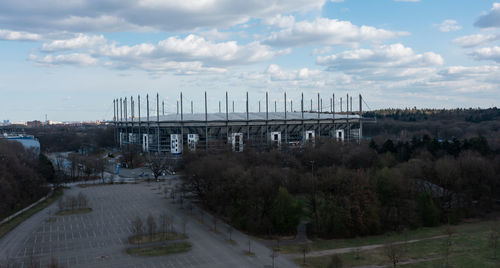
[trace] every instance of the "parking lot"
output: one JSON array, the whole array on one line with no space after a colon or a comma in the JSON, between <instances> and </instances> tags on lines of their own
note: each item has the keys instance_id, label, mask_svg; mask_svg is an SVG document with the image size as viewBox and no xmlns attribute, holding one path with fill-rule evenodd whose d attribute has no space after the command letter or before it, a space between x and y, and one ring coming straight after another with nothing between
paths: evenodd
<instances>
[{"instance_id":1,"label":"parking lot","mask_svg":"<svg viewBox=\"0 0 500 268\"><path fill-rule=\"evenodd\" d=\"M92 212L78 215L57 216L53 215L57 210L57 203L53 204L24 222L0 240L0 264L9 267L26 267L46 266L52 258L56 258L58 263L66 267L271 267L270 250L256 241L252 240L252 250L257 256L248 256L244 254L248 247L248 236L234 230L232 236L236 243L232 244L225 241L226 235L224 226L219 222L220 233L215 233L210 230L209 216L205 214L205 224L199 220L201 211L194 209L193 214L188 214L188 210L180 208L180 204L174 204L170 198L165 195L164 188L172 187L173 183L147 183L93 186L84 188L74 187L65 191L65 195L75 195L80 191L89 197ZM128 236L132 235L131 222L137 215L145 219L150 213L157 219L162 212L173 216L176 230L182 230L181 222L183 218L187 219L187 228L188 240L193 246L190 252L158 257L139 257L126 254L125 249L132 246L127 243ZM293 263L282 257L276 257L276 267L295 267Z\"/></svg>"}]
</instances>

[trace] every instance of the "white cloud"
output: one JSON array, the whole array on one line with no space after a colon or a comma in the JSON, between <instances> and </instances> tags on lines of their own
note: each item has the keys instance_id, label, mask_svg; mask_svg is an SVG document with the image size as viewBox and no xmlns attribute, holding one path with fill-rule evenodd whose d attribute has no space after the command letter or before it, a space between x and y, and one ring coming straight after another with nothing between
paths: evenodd
<instances>
[{"instance_id":1,"label":"white cloud","mask_svg":"<svg viewBox=\"0 0 500 268\"><path fill-rule=\"evenodd\" d=\"M453 43L455 43L465 48L473 47L487 43L500 39L499 35L490 34L486 35L480 34L476 34L474 35L463 36L453 40Z\"/></svg>"},{"instance_id":2,"label":"white cloud","mask_svg":"<svg viewBox=\"0 0 500 268\"><path fill-rule=\"evenodd\" d=\"M197 34L209 40L225 40L229 39L232 35L232 33L230 32L221 32L216 29L210 29L212 30L199 31Z\"/></svg>"},{"instance_id":3,"label":"white cloud","mask_svg":"<svg viewBox=\"0 0 500 268\"><path fill-rule=\"evenodd\" d=\"M451 20L447 19L449 20L444 20L441 24L437 25L440 31L443 32L448 32L457 31L463 28L460 26L456 20Z\"/></svg>"},{"instance_id":4,"label":"white cloud","mask_svg":"<svg viewBox=\"0 0 500 268\"><path fill-rule=\"evenodd\" d=\"M42 37L38 34L23 32L4 30L0 29L0 40L19 41L38 41L42 39Z\"/></svg>"},{"instance_id":5,"label":"white cloud","mask_svg":"<svg viewBox=\"0 0 500 268\"><path fill-rule=\"evenodd\" d=\"M53 52L69 50L74 50L87 48L92 48L98 45L103 45L107 42L103 35L97 36L91 36L79 33L76 37L68 39L51 41L50 43L46 43L42 45L41 51L48 52Z\"/></svg>"},{"instance_id":6,"label":"white cloud","mask_svg":"<svg viewBox=\"0 0 500 268\"><path fill-rule=\"evenodd\" d=\"M189 61L199 61L210 66L220 66L241 65L269 60L279 55L289 53L289 50L272 50L268 47L257 42L253 42L245 45L238 45L236 41L231 41L216 43L195 35L188 35L183 39L176 37L170 37L155 44L144 43L133 46L117 46L114 44L104 46L98 52L100 56L108 57L115 60L126 61L157 60L186 62Z\"/></svg>"},{"instance_id":7,"label":"white cloud","mask_svg":"<svg viewBox=\"0 0 500 268\"><path fill-rule=\"evenodd\" d=\"M341 53L328 56L321 56L317 58L317 63L321 65L328 66L332 69L341 70L375 68L410 68L436 66L444 64L443 58L438 54L431 52L427 52L420 54L416 54L412 49L401 44L395 44L391 45L384 45L371 49L361 49L346 51Z\"/></svg>"},{"instance_id":8,"label":"white cloud","mask_svg":"<svg viewBox=\"0 0 500 268\"><path fill-rule=\"evenodd\" d=\"M88 54L76 53L70 54L62 54L54 56L52 55L48 55L44 57L40 57L36 55L32 54L28 57L28 59L37 63L37 64L50 66L57 65L75 65L84 66L95 65L98 63L98 59L94 58Z\"/></svg>"},{"instance_id":9,"label":"white cloud","mask_svg":"<svg viewBox=\"0 0 500 268\"><path fill-rule=\"evenodd\" d=\"M152 73L161 73L172 72L176 74L185 75L190 75L208 73L223 73L228 71L225 68L209 67L204 66L203 63L198 61L194 62L188 62L166 61L152 60L150 61L143 61L132 64L124 62L115 62L111 63L108 67L112 67L120 69L131 69L133 68L138 69Z\"/></svg>"},{"instance_id":10,"label":"white cloud","mask_svg":"<svg viewBox=\"0 0 500 268\"><path fill-rule=\"evenodd\" d=\"M479 60L491 60L500 63L500 48L499 46L495 46L493 47L489 47L481 48L476 50L470 54L474 59Z\"/></svg>"},{"instance_id":11,"label":"white cloud","mask_svg":"<svg viewBox=\"0 0 500 268\"><path fill-rule=\"evenodd\" d=\"M173 72L179 74L212 73L219 73L227 71L226 67L250 64L269 60L290 52L290 49L274 50L267 46L256 42L240 45L235 41L217 42L210 41L200 36L194 35L189 35L184 38L180 38L176 36L170 37L155 44L151 43L141 43L132 46L115 44L117 42L110 42L102 36L91 36L80 34L75 37L64 40L58 40L42 45L41 52L82 51L86 53L61 54L57 55L38 56L33 54L28 58L38 64L47 65L61 65L65 64L86 66L98 64L98 59L102 59L102 65L109 68L124 69L134 68L156 73L161 72Z\"/></svg>"},{"instance_id":12,"label":"white cloud","mask_svg":"<svg viewBox=\"0 0 500 268\"><path fill-rule=\"evenodd\" d=\"M489 76L493 74L498 74L500 70L500 66L491 66L485 65L487 66L451 66L444 69L439 72L439 74L448 78L453 79L465 79L472 78L477 79L483 77Z\"/></svg>"},{"instance_id":13,"label":"white cloud","mask_svg":"<svg viewBox=\"0 0 500 268\"><path fill-rule=\"evenodd\" d=\"M295 17L291 15L287 16L283 16L280 14L279 14L274 17L267 18L263 20L263 23L267 25L278 26L276 27L285 28L292 27L295 23Z\"/></svg>"},{"instance_id":14,"label":"white cloud","mask_svg":"<svg viewBox=\"0 0 500 268\"><path fill-rule=\"evenodd\" d=\"M357 26L348 21L341 21L334 19L318 18L313 21L302 21L294 23L289 27L278 32L272 32L268 38L263 41L263 43L275 46L282 46L286 47L295 46L318 45L330 45L328 46L340 45L355 46L362 42L369 41L374 42L409 34L406 32L395 32L383 29L379 29L371 26Z\"/></svg>"},{"instance_id":15,"label":"white cloud","mask_svg":"<svg viewBox=\"0 0 500 268\"><path fill-rule=\"evenodd\" d=\"M327 0L221 0L199 1L195 0L175 1L149 0L125 0L121 1L113 0L69 0L64 2L53 0L17 0L15 1L0 1L0 27L10 29L16 29L33 32L52 32L57 31L80 32L90 32L94 31L107 32L131 30L157 30L175 32L205 28L212 28L227 27L245 23L251 18L266 18L297 11L319 10Z\"/></svg>"},{"instance_id":16,"label":"white cloud","mask_svg":"<svg viewBox=\"0 0 500 268\"><path fill-rule=\"evenodd\" d=\"M474 26L482 28L489 28L500 27L500 3L493 3L493 6L491 10L487 13L482 14L476 21L474 24Z\"/></svg>"},{"instance_id":17,"label":"white cloud","mask_svg":"<svg viewBox=\"0 0 500 268\"><path fill-rule=\"evenodd\" d=\"M311 70L307 68L302 68L298 70L288 71L282 71L281 67L275 64L270 64L264 74L268 74L270 79L273 81L281 81L304 80L317 78L321 75L322 71L320 70Z\"/></svg>"}]
</instances>

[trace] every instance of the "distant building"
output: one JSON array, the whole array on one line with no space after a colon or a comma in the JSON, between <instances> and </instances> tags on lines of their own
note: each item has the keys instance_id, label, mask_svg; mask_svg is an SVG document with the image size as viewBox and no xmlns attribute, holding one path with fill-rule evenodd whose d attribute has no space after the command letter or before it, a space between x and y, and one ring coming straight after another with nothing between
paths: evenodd
<instances>
[{"instance_id":1,"label":"distant building","mask_svg":"<svg viewBox=\"0 0 500 268\"><path fill-rule=\"evenodd\" d=\"M27 127L40 127L42 126L42 122L38 120L33 120L35 121L30 121L26 122Z\"/></svg>"},{"instance_id":2,"label":"distant building","mask_svg":"<svg viewBox=\"0 0 500 268\"><path fill-rule=\"evenodd\" d=\"M10 125L10 120L3 120L3 125Z\"/></svg>"},{"instance_id":3,"label":"distant building","mask_svg":"<svg viewBox=\"0 0 500 268\"><path fill-rule=\"evenodd\" d=\"M11 141L15 141L21 143L25 148L26 149L34 149L35 153L39 154L40 152L40 144L38 140L33 135L15 134L10 134L4 133L0 138L7 139L5 140Z\"/></svg>"}]
</instances>

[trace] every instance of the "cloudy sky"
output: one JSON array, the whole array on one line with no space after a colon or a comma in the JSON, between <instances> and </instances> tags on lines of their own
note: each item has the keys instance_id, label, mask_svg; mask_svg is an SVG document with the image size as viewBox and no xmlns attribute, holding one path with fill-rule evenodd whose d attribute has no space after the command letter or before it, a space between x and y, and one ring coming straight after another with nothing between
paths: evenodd
<instances>
[{"instance_id":1,"label":"cloudy sky","mask_svg":"<svg viewBox=\"0 0 500 268\"><path fill-rule=\"evenodd\" d=\"M166 112L175 112L179 92L183 90L185 103L194 102L195 113L203 110L203 92L208 91L210 111L218 111L218 104L227 90L238 111L243 111L246 91L250 96L250 109L255 110L268 90L271 101L277 100L278 110L283 108L283 92L298 105L302 91L307 101L320 93L327 104L332 93L341 96L362 94L371 109L394 107L442 108L499 106L500 94L500 3L493 1L443 0L184 0L18 0L0 2L0 120L8 119L12 121L40 119L63 121L111 119L113 115L113 98L141 95L144 115L145 95L160 93L160 101L166 102Z\"/></svg>"}]
</instances>

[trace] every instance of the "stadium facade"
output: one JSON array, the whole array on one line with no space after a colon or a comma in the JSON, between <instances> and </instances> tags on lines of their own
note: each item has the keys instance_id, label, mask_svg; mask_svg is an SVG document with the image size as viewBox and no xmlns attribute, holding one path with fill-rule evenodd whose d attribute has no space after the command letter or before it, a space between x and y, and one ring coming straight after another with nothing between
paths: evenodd
<instances>
[{"instance_id":1,"label":"stadium facade","mask_svg":"<svg viewBox=\"0 0 500 268\"><path fill-rule=\"evenodd\" d=\"M114 124L116 128L116 139L120 146L132 144L140 146L144 152L154 152L167 153L175 155L180 154L186 149L193 150L207 150L219 146L230 146L235 151L242 151L247 147L265 148L271 146L279 146L300 147L307 143L314 143L317 139L331 138L346 142L359 142L362 138L363 121L371 121L362 117L362 96L359 95L359 108L357 112L352 111L352 97L347 96L346 109L342 112L342 104L335 112L335 94L330 99L330 107L323 107L322 100L318 93L317 110L308 110L304 110L304 102L302 97L299 111L295 111L290 107L288 111L285 100L284 111L278 112L269 112L268 97L266 92L265 110L260 112L260 102L258 112L250 112L248 106L248 92L246 102L246 112L229 112L227 93L225 109L223 113L219 102L219 113L208 113L206 91L205 93L205 113L192 113L192 102L191 113L184 113L182 96L181 92L176 114L160 115L159 94L156 95L156 114L149 115L149 96L146 96L146 116L141 116L140 96L137 96L137 106L133 97L113 100L114 112ZM137 117L135 113L136 107L138 112ZM286 100L286 92L284 98Z\"/></svg>"}]
</instances>

